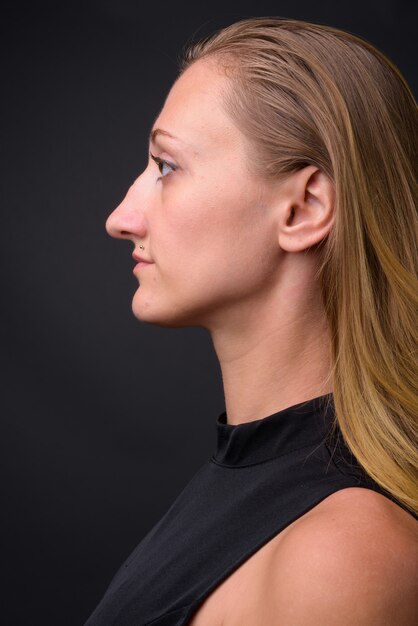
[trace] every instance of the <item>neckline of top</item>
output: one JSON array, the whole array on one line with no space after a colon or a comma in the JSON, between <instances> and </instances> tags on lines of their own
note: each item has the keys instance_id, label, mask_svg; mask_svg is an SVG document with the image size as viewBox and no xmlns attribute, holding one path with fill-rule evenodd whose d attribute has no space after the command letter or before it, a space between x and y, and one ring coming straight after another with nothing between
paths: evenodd
<instances>
[{"instance_id":1,"label":"neckline of top","mask_svg":"<svg viewBox=\"0 0 418 626\"><path fill-rule=\"evenodd\" d=\"M228 424L225 410L218 415L215 425L216 431L216 448L211 460L220 465L240 467L261 463L312 444L325 438L333 423L335 416L333 392L291 405L263 418L239 424Z\"/></svg>"}]
</instances>

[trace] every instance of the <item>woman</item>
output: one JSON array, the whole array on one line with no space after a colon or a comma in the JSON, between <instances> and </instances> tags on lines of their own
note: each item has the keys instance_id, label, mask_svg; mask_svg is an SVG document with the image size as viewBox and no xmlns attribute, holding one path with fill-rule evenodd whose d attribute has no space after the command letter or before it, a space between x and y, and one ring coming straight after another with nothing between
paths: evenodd
<instances>
[{"instance_id":1,"label":"woman","mask_svg":"<svg viewBox=\"0 0 418 626\"><path fill-rule=\"evenodd\" d=\"M159 522L120 568L86 625L221 626L411 625L416 623L418 564L417 429L418 400L416 386L417 223L416 206L417 112L413 96L401 74L386 57L361 38L328 26L272 17L242 20L185 49L179 74L151 131L149 163L106 222L109 235L133 242L139 286L133 298L132 310L139 320L168 327L199 326L209 329L221 367L227 409L217 418L217 447L211 459L199 470Z\"/></svg>"}]
</instances>

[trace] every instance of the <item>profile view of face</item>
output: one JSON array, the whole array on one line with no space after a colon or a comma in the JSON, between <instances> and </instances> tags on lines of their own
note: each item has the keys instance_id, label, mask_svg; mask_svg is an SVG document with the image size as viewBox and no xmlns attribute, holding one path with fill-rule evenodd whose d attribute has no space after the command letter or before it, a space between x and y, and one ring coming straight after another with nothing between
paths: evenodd
<instances>
[{"instance_id":1,"label":"profile view of face","mask_svg":"<svg viewBox=\"0 0 418 626\"><path fill-rule=\"evenodd\" d=\"M239 327L242 310L257 312L257 303L265 292L272 289L279 270L279 249L273 213L264 201L264 184L249 174L248 167L251 149L246 138L221 107L221 94L227 80L210 61L200 60L188 68L173 85L152 128L166 131L157 134L149 147L151 155L168 162L158 165L150 155L146 168L132 184L125 197L107 219L106 228L111 236L132 241L134 252L153 263L133 270L140 283L132 301L133 314L140 320L163 326L200 326L213 329L229 322Z\"/></svg>"}]
</instances>

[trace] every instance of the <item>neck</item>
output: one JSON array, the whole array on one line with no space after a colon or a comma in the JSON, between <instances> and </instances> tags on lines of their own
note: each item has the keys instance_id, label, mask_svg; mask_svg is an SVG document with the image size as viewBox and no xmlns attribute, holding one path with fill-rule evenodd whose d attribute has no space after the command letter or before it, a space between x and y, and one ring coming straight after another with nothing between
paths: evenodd
<instances>
[{"instance_id":1,"label":"neck","mask_svg":"<svg viewBox=\"0 0 418 626\"><path fill-rule=\"evenodd\" d=\"M260 419L300 402L332 392L330 380L330 343L326 319L319 292L308 285L292 285L291 289L277 297L250 305L240 304L239 313L223 325L211 331L212 340L219 360L224 388L227 423L238 424Z\"/></svg>"}]
</instances>

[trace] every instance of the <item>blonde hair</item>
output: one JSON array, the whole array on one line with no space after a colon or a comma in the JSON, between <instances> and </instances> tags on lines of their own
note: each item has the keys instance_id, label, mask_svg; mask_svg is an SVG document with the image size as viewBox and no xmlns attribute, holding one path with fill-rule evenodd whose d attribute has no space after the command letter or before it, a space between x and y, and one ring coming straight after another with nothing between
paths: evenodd
<instances>
[{"instance_id":1,"label":"blonde hair","mask_svg":"<svg viewBox=\"0 0 418 626\"><path fill-rule=\"evenodd\" d=\"M346 443L364 470L393 498L414 514L418 515L418 432L417 353L418 249L416 200L417 196L417 106L409 86L393 62L367 41L351 33L326 25L276 17L256 17L241 20L196 42L188 42L179 55L180 76L194 61L205 58L214 60L230 79L224 94L224 108L250 140L252 170L264 178L282 177L307 165L316 165L333 181L336 197L336 218L332 230L318 246L319 260L317 278L320 282L323 301L331 339L331 374L336 420Z\"/></svg>"}]
</instances>

